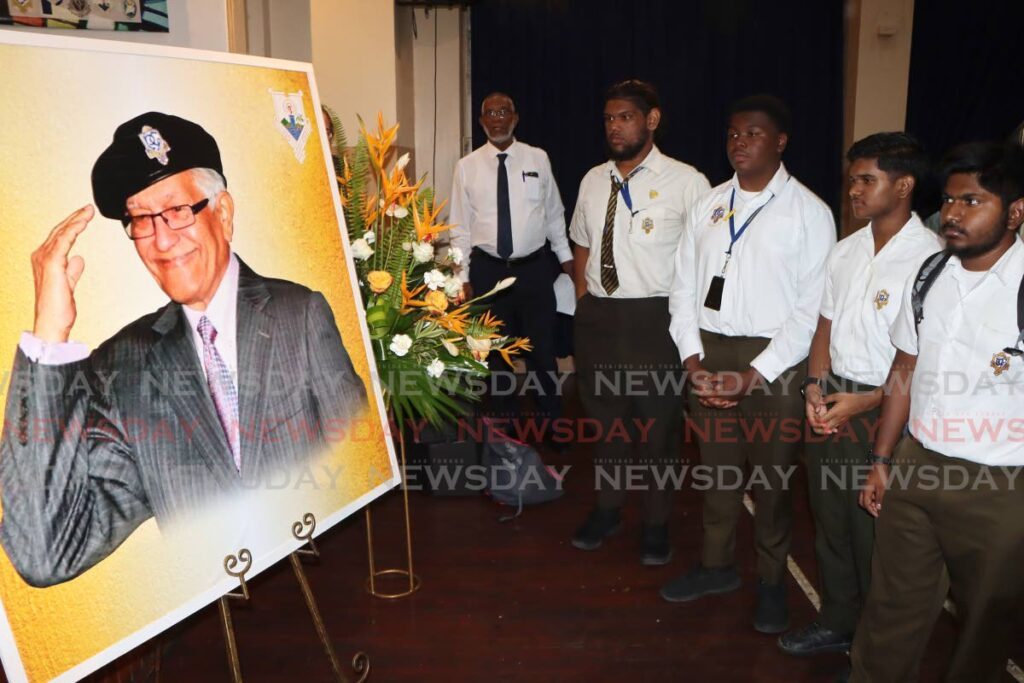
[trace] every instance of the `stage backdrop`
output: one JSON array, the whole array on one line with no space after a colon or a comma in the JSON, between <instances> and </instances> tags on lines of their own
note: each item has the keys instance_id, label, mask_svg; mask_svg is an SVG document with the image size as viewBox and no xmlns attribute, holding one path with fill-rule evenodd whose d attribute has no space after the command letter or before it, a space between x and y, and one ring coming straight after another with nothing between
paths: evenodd
<instances>
[{"instance_id":1,"label":"stage backdrop","mask_svg":"<svg viewBox=\"0 0 1024 683\"><path fill-rule=\"evenodd\" d=\"M329 453L303 470L269 483L190 522L186 534L162 534L151 518L108 558L72 581L43 589L29 588L0 551L0 657L11 680L77 679L189 615L238 584L223 572L222 559L244 547L253 550L253 576L297 548L290 526L307 512L316 514L318 534L398 483L398 470L382 418L383 406L377 385L371 378L372 358L344 235L343 219L319 114L320 106L310 64L84 39L2 32L0 36L0 68L5 86L0 105L0 146L5 161L0 167L4 277L0 283L0 345L11 365L21 332L32 328L34 295L30 255L56 224L75 209L91 201L90 169L120 123L149 110L171 113L201 124L217 140L236 209L233 249L259 274L298 282L323 293L332 309L347 350L368 392L370 408ZM140 260L119 222L96 216L71 251L85 257L85 271L76 289L78 318L71 337L93 348L131 321L167 302ZM6 393L9 372L1 380Z\"/></svg>"},{"instance_id":2,"label":"stage backdrop","mask_svg":"<svg viewBox=\"0 0 1024 683\"><path fill-rule=\"evenodd\" d=\"M604 90L615 81L636 77L654 83L660 91L664 112L658 143L664 153L696 166L715 186L732 175L725 153L726 110L732 100L754 93L773 93L785 99L793 113L794 125L784 160L789 170L837 212L842 189L843 2L724 0L490 0L474 4L471 16L473 133L476 146L485 141L477 120L481 99L492 90L507 91L514 99L521 117L516 136L548 151L567 212L571 216L582 175L607 159L601 118Z\"/></svg>"}]
</instances>

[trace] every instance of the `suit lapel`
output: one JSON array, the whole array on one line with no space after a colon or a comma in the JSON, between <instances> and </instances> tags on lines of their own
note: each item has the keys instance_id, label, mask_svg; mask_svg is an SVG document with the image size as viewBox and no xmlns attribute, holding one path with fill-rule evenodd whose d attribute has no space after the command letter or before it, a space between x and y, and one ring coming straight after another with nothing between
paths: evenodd
<instances>
[{"instance_id":1,"label":"suit lapel","mask_svg":"<svg viewBox=\"0 0 1024 683\"><path fill-rule=\"evenodd\" d=\"M242 473L252 474L259 471L258 466L262 441L260 437L261 417L265 414L266 382L274 345L274 335L273 318L264 310L271 297L264 281L239 259L239 275L237 323L238 375L241 433Z\"/></svg>"},{"instance_id":2,"label":"suit lapel","mask_svg":"<svg viewBox=\"0 0 1024 683\"><path fill-rule=\"evenodd\" d=\"M157 385L171 387L164 392L171 405L173 416L189 427L191 448L216 475L218 480L229 487L237 486L238 475L234 467L229 444L217 416L188 326L180 304L169 303L152 327L161 336L148 353L148 367L155 368ZM159 381L169 378L168 382Z\"/></svg>"}]
</instances>

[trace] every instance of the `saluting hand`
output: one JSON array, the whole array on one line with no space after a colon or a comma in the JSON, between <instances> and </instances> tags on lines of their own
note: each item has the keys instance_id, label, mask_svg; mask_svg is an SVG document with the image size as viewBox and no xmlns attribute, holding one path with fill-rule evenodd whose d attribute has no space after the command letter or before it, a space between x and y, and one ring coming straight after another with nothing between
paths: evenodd
<instances>
[{"instance_id":1,"label":"saluting hand","mask_svg":"<svg viewBox=\"0 0 1024 683\"><path fill-rule=\"evenodd\" d=\"M84 259L79 255L68 257L78 236L84 231L95 212L93 205L89 204L74 212L55 227L40 247L35 250L31 256L35 288L35 313L33 334L43 341L52 343L67 342L77 314L74 296L74 290L84 270Z\"/></svg>"}]
</instances>

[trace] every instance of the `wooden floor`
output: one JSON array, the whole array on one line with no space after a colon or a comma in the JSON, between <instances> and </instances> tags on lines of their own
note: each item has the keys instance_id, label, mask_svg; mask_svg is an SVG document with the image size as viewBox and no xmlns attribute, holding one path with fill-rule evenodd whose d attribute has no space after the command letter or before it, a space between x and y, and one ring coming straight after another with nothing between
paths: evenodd
<instances>
[{"instance_id":1,"label":"wooden floor","mask_svg":"<svg viewBox=\"0 0 1024 683\"><path fill-rule=\"evenodd\" d=\"M596 552L580 552L568 540L591 505L592 472L585 452L547 457L552 464L571 464L563 500L529 509L514 523L498 523L502 509L484 497L460 498L411 493L416 572L423 580L421 591L394 603L368 596L364 584L367 574L366 532L362 512L321 536L322 560L306 569L339 656L346 661L358 650L371 657L371 681L400 682L449 681L751 681L830 682L846 660L840 654L798 660L779 653L774 638L752 630L754 567L751 518L743 516L738 539L739 566L745 583L741 591L682 605L665 603L658 596L659 585L690 567L699 556L699 494L688 490L678 495L671 525L676 557L668 567L649 568L639 565L638 500L630 501L625 531ZM251 582L252 605L233 610L245 681L332 681L289 563L284 561ZM163 636L160 681L230 681L217 609L211 605ZM400 495L394 491L372 506L380 564L397 565L403 545ZM802 483L799 489L792 557L813 582L815 574L811 527ZM939 681L954 639L952 619L944 614L935 631L922 668L922 681ZM790 576L790 604L794 626L814 619L813 607ZM97 681L118 681L114 665L90 678ZM1024 663L1024 638L1016 653Z\"/></svg>"}]
</instances>

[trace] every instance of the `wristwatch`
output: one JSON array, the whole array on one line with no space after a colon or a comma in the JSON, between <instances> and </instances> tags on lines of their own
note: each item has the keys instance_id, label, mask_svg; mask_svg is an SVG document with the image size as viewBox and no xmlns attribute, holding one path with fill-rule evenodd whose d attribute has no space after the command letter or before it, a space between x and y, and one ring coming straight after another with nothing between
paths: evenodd
<instances>
[{"instance_id":1,"label":"wristwatch","mask_svg":"<svg viewBox=\"0 0 1024 683\"><path fill-rule=\"evenodd\" d=\"M888 457L875 454L873 450L868 453L869 464L873 465L882 464L880 465L890 466L893 462L893 458L890 456Z\"/></svg>"},{"instance_id":2,"label":"wristwatch","mask_svg":"<svg viewBox=\"0 0 1024 683\"><path fill-rule=\"evenodd\" d=\"M825 380L816 377L808 376L801 382L800 389L801 395L806 398L806 388L811 385L817 385L820 389L824 390Z\"/></svg>"}]
</instances>

